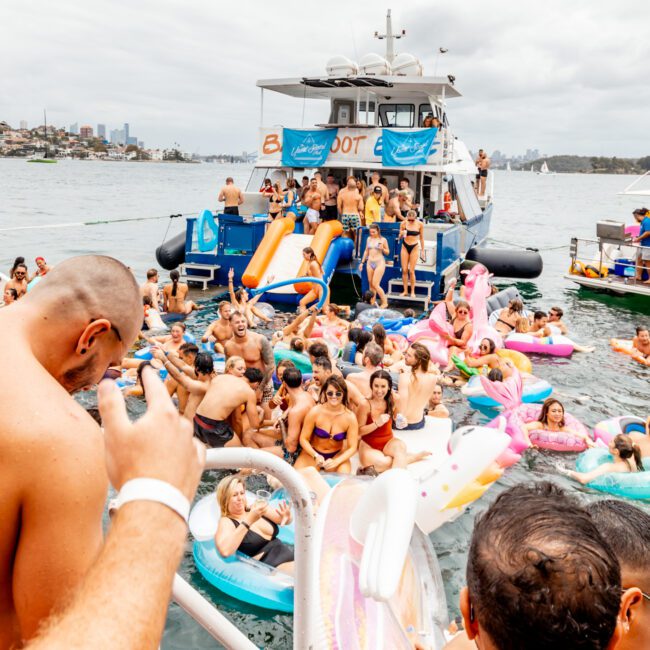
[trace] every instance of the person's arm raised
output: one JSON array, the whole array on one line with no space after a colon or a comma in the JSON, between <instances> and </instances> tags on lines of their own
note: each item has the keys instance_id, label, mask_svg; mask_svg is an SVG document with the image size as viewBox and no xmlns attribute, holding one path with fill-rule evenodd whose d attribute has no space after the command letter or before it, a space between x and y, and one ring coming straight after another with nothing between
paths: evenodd
<instances>
[{"instance_id":1,"label":"person's arm raised","mask_svg":"<svg viewBox=\"0 0 650 650\"><path fill-rule=\"evenodd\" d=\"M158 648L162 635L174 573L184 550L187 525L177 513L162 503L148 501L132 501L123 505L116 514L105 546L68 607L49 621L34 641L26 646L29 650L75 650L79 649L110 650L117 648ZM106 462L111 483L118 489L131 479L147 477L165 482L179 491L188 501L192 499L198 485L205 459L205 448L192 438L192 426L177 413L162 384L152 371L145 369L142 375L148 402L147 413L134 424L129 421L122 395L113 382L105 381L99 387L99 406L105 430Z\"/></svg>"}]
</instances>

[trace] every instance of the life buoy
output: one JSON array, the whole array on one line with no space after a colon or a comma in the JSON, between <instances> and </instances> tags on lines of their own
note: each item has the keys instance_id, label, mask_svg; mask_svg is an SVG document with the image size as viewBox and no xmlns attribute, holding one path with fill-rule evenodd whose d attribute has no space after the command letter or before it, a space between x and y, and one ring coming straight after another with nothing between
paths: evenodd
<instances>
[{"instance_id":1,"label":"life buoy","mask_svg":"<svg viewBox=\"0 0 650 650\"><path fill-rule=\"evenodd\" d=\"M448 190L444 193L443 202L443 208L445 212L449 212L451 208L452 200L451 194Z\"/></svg>"},{"instance_id":2,"label":"life buoy","mask_svg":"<svg viewBox=\"0 0 650 650\"><path fill-rule=\"evenodd\" d=\"M214 220L214 216L211 210L205 209L200 214L197 221L197 233L198 247L201 252L209 252L215 249L218 243L218 227ZM204 232L206 223L213 235L213 237L208 241L205 240Z\"/></svg>"}]
</instances>

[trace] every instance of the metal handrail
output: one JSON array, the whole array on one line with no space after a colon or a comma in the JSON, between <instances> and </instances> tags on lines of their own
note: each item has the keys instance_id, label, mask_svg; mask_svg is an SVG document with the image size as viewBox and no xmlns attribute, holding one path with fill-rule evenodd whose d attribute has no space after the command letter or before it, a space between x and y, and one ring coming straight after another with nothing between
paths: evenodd
<instances>
[{"instance_id":1,"label":"metal handrail","mask_svg":"<svg viewBox=\"0 0 650 650\"><path fill-rule=\"evenodd\" d=\"M251 468L272 475L282 483L290 497L295 515L295 543L294 552L296 567L294 575L294 650L310 650L316 648L318 575L313 539L314 514L310 495L305 483L294 469L281 459L267 452L242 447L236 448L210 449L206 455L205 470ZM174 581L172 596L180 606L218 641L227 647L236 650L250 650L255 647L245 635L232 623L225 618L218 610L177 574Z\"/></svg>"},{"instance_id":2,"label":"metal handrail","mask_svg":"<svg viewBox=\"0 0 650 650\"><path fill-rule=\"evenodd\" d=\"M608 264L619 264L627 268L633 268L635 272L634 276L626 276L626 282L643 282L636 279L636 274L637 270L644 270L647 268L640 262L639 253L645 248L632 240L610 240L583 238L574 237L571 241L570 255L572 263L577 262L584 263L585 261L580 254L579 247L579 243L597 246L600 257L600 265L602 266L604 262ZM624 262L620 260L626 258L613 258L605 246L620 248L630 248L635 250L635 258L633 263ZM594 262L592 257L588 262Z\"/></svg>"}]
</instances>

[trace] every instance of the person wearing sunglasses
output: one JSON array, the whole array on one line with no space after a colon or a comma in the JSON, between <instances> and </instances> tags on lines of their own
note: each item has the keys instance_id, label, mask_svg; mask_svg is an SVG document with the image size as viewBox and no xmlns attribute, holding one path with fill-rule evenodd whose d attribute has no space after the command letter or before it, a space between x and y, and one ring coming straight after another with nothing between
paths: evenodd
<instances>
[{"instance_id":1,"label":"person wearing sunglasses","mask_svg":"<svg viewBox=\"0 0 650 650\"><path fill-rule=\"evenodd\" d=\"M650 648L650 515L632 504L618 499L607 499L588 504L586 508L599 531L609 544L621 567L621 580L624 598L631 589L635 589L635 593L628 601L628 608L624 613L626 619L623 624L624 632L617 650L636 650L642 648Z\"/></svg>"},{"instance_id":2,"label":"person wearing sunglasses","mask_svg":"<svg viewBox=\"0 0 650 650\"><path fill-rule=\"evenodd\" d=\"M479 368L486 367L490 370L497 368L502 371L504 378L511 376L515 366L508 360L496 354L496 346L493 340L489 338L483 338L479 344L479 351L477 356L472 356L466 353L465 358L466 365L471 368Z\"/></svg>"},{"instance_id":3,"label":"person wearing sunglasses","mask_svg":"<svg viewBox=\"0 0 650 650\"><path fill-rule=\"evenodd\" d=\"M14 268L12 278L6 282L5 289L12 288L16 290L19 298L26 294L28 283L28 271L27 267L24 263L20 263Z\"/></svg>"},{"instance_id":4,"label":"person wearing sunglasses","mask_svg":"<svg viewBox=\"0 0 650 650\"><path fill-rule=\"evenodd\" d=\"M345 380L341 377L332 375L326 379L322 386L318 405L311 409L305 418L300 436L300 444L302 451L295 464L296 470L311 466L330 472L351 473L350 458L357 452L359 427L356 416L348 407L348 390Z\"/></svg>"}]
</instances>

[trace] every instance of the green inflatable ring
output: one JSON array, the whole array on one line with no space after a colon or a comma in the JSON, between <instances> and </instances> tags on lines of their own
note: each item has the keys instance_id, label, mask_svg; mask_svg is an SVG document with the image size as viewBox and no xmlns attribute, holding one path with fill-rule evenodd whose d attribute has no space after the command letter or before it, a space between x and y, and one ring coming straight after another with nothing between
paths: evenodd
<instances>
[{"instance_id":1,"label":"green inflatable ring","mask_svg":"<svg viewBox=\"0 0 650 650\"><path fill-rule=\"evenodd\" d=\"M481 374L479 369L475 368L471 368L467 366L465 362L456 355L451 355L451 359L456 367L464 376L468 377L475 376Z\"/></svg>"},{"instance_id":2,"label":"green inflatable ring","mask_svg":"<svg viewBox=\"0 0 650 650\"><path fill-rule=\"evenodd\" d=\"M293 350L274 348L274 360L276 365L283 359L290 359L300 371L304 373L312 373L312 366L308 356Z\"/></svg>"}]
</instances>

